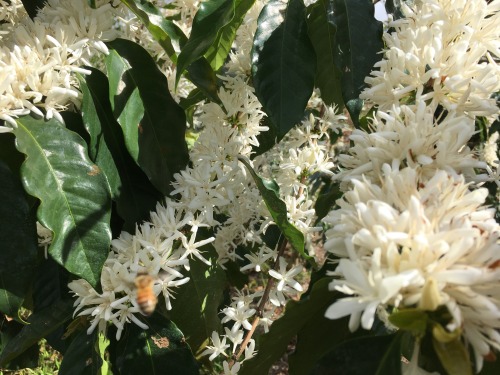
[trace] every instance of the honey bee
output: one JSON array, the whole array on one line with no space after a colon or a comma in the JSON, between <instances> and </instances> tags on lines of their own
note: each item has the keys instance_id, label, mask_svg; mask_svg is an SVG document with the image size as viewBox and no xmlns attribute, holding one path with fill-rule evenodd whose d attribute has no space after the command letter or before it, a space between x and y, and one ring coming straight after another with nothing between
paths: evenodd
<instances>
[{"instance_id":1,"label":"honey bee","mask_svg":"<svg viewBox=\"0 0 500 375\"><path fill-rule=\"evenodd\" d=\"M153 287L155 280L153 277L148 274L138 274L135 279L136 295L136 301L143 315L150 316L154 311L156 307L158 301L153 289Z\"/></svg>"}]
</instances>

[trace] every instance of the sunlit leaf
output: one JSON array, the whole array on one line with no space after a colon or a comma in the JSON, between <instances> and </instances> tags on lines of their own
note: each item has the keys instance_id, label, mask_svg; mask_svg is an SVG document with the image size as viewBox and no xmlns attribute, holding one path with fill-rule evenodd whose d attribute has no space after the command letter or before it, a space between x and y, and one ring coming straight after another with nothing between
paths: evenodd
<instances>
[{"instance_id":1,"label":"sunlit leaf","mask_svg":"<svg viewBox=\"0 0 500 375\"><path fill-rule=\"evenodd\" d=\"M91 158L105 174L109 183L113 199L116 203L117 211L121 218L125 220L125 229L132 231L137 223L147 219L159 200L164 197L152 185L145 174L136 164L128 152L126 147L122 130L113 115L108 96L109 86L105 75L97 69L87 67L92 73L80 79L80 87L83 96L81 109L84 125L90 136L89 153Z\"/></svg>"},{"instance_id":2,"label":"sunlit leaf","mask_svg":"<svg viewBox=\"0 0 500 375\"><path fill-rule=\"evenodd\" d=\"M127 148L134 159L141 167L156 188L166 196L171 190L170 182L174 174L184 168L188 161L188 152L185 140L186 118L183 110L170 95L167 79L157 67L150 55L138 44L122 39L118 39L108 44L112 50L106 59L110 85L110 96L114 114L123 129Z\"/></svg>"},{"instance_id":3,"label":"sunlit leaf","mask_svg":"<svg viewBox=\"0 0 500 375\"><path fill-rule=\"evenodd\" d=\"M14 130L18 150L26 155L26 160L21 169L24 187L29 194L40 199L41 203L38 212L38 220L54 234L49 250L50 255L70 272L85 279L92 285L97 285L103 264L108 255L111 236L109 224L111 204L109 187L105 177L99 168L89 159L84 141L76 134L70 131L54 120L48 121L38 120L25 116L16 120L17 126Z\"/></svg>"}]
</instances>

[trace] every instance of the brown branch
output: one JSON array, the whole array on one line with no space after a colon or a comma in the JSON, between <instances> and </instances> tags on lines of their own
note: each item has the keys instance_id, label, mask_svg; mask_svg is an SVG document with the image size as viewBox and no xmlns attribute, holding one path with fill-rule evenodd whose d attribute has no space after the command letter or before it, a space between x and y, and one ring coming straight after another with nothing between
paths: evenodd
<instances>
[{"instance_id":1,"label":"brown branch","mask_svg":"<svg viewBox=\"0 0 500 375\"><path fill-rule=\"evenodd\" d=\"M256 316L253 321L251 329L247 333L244 340L240 346L238 353L234 356L234 360L238 360L238 359L244 351L247 345L254 333L260 320L263 316L265 306L268 301L269 295L274 284L274 278L270 277L268 282L266 288L259 304L256 310ZM288 242L285 238L280 243L277 257L273 266L273 270L277 270L279 263L279 259L283 254Z\"/></svg>"}]
</instances>

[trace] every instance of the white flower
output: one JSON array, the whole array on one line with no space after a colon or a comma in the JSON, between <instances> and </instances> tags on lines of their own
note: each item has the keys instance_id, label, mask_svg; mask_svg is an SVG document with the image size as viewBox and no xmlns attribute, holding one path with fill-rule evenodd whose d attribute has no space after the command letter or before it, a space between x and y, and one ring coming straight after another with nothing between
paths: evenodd
<instances>
[{"instance_id":1,"label":"white flower","mask_svg":"<svg viewBox=\"0 0 500 375\"><path fill-rule=\"evenodd\" d=\"M223 339L221 340L217 332L213 331L211 336L212 346L207 346L205 350L201 353L201 357L205 355L210 354L209 360L212 361L218 356L222 354L223 355L227 357L227 355L225 351L229 346L226 342L226 337L222 335Z\"/></svg>"},{"instance_id":2,"label":"white flower","mask_svg":"<svg viewBox=\"0 0 500 375\"><path fill-rule=\"evenodd\" d=\"M260 247L258 254L251 253L249 254L245 254L244 257L248 259L250 263L240 268L240 271L243 272L254 268L256 272L260 272L263 265L270 259L272 259L275 254L273 250L264 245Z\"/></svg>"},{"instance_id":3,"label":"white flower","mask_svg":"<svg viewBox=\"0 0 500 375\"><path fill-rule=\"evenodd\" d=\"M274 269L269 270L269 275L278 280L279 280L276 289L281 292L287 285L299 292L303 291L302 286L296 280L292 279L297 275L302 272L303 268L301 265L294 266L290 270L286 271L287 265L286 260L282 257L280 257L279 262L279 271L273 270Z\"/></svg>"},{"instance_id":4,"label":"white flower","mask_svg":"<svg viewBox=\"0 0 500 375\"><path fill-rule=\"evenodd\" d=\"M372 127L373 131L369 133L359 129L352 132L350 139L355 144L350 149L348 154L339 155L339 162L345 169L335 177L347 181L353 178L360 179L362 175L369 177L375 182L380 177L382 164L388 163L394 168L399 167L403 168L407 166L417 169L428 178L432 177L436 169L440 169L464 174L470 180L475 179L477 169L486 167L486 163L478 161L472 151L467 147L467 143L475 131L474 120L464 115L457 115L450 113L438 122L434 118L434 108L427 106L422 101L416 107L403 106L395 107L390 111L384 112L379 110L373 121Z\"/></svg>"},{"instance_id":5,"label":"white flower","mask_svg":"<svg viewBox=\"0 0 500 375\"><path fill-rule=\"evenodd\" d=\"M400 103L427 101L434 109L438 104L450 111L466 112L471 115L484 115L497 114L498 109L491 94L500 89L500 69L492 56L500 57L500 26L497 2L488 3L478 0L426 0L413 3L412 7L402 3L402 12L406 18L387 23L393 32L384 34L385 45L384 59L376 64L376 68L366 80L370 87L361 94L362 99L370 99L384 111Z\"/></svg>"},{"instance_id":6,"label":"white flower","mask_svg":"<svg viewBox=\"0 0 500 375\"><path fill-rule=\"evenodd\" d=\"M241 362L234 362L232 366L230 367L229 368L229 363L226 361L223 362L224 375L237 375L240 369L241 364L239 363Z\"/></svg>"},{"instance_id":7,"label":"white flower","mask_svg":"<svg viewBox=\"0 0 500 375\"><path fill-rule=\"evenodd\" d=\"M441 306L446 307L452 317L447 328L453 330L462 326L463 334L474 350L477 367L481 367L483 357L491 350L500 348L500 336L496 331L500 326L500 269L497 265L500 260L500 227L494 219L494 210L483 206L488 193L486 189L470 190L462 177L439 171L429 180L419 174L417 170L409 168L392 170L386 165L382 168L384 175L377 184L366 179L353 181L354 188L337 201L340 209L331 211L324 220L330 227L326 233L325 249L341 257L339 264L334 273L338 278L331 283L330 287L350 296L340 299L327 309L326 316L334 319L350 315L350 330L356 329L360 323L366 329L371 328L377 308L381 307L390 312L392 308L417 307L431 312Z\"/></svg>"},{"instance_id":8,"label":"white flower","mask_svg":"<svg viewBox=\"0 0 500 375\"><path fill-rule=\"evenodd\" d=\"M234 323L231 329L234 332L238 331L242 327L248 330L250 330L252 326L248 320L251 317L256 313L256 310L247 306L243 301L237 301L236 303L232 303L231 306L224 308L222 311L225 315L221 322L225 323L232 320Z\"/></svg>"},{"instance_id":9,"label":"white flower","mask_svg":"<svg viewBox=\"0 0 500 375\"><path fill-rule=\"evenodd\" d=\"M233 344L232 353L234 354L238 345L239 345L243 342L244 332L243 330L239 330L233 331L226 327L224 327L226 335L225 335Z\"/></svg>"},{"instance_id":10,"label":"white flower","mask_svg":"<svg viewBox=\"0 0 500 375\"><path fill-rule=\"evenodd\" d=\"M254 339L250 339L250 340L245 348L244 353L244 354L245 357L243 361L250 359L254 357L256 353L255 348L255 341Z\"/></svg>"}]
</instances>

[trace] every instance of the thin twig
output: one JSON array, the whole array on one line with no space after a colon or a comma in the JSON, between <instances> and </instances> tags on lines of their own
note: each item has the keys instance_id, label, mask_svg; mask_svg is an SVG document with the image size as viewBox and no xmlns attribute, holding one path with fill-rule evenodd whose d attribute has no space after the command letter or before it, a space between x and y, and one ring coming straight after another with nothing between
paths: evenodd
<instances>
[{"instance_id":1,"label":"thin twig","mask_svg":"<svg viewBox=\"0 0 500 375\"><path fill-rule=\"evenodd\" d=\"M270 278L267 283L266 288L259 304L256 310L256 315L252 323L252 328L248 331L244 340L240 346L238 353L234 356L234 360L238 360L238 359L244 351L247 345L256 329L261 317L263 317L264 309L270 294L272 288L274 284L274 278ZM277 257L273 266L274 271L275 269L276 271L279 265L279 260L281 256L282 256L287 245L288 241L284 238L280 243Z\"/></svg>"}]
</instances>

